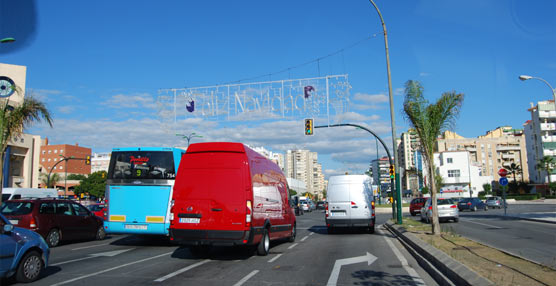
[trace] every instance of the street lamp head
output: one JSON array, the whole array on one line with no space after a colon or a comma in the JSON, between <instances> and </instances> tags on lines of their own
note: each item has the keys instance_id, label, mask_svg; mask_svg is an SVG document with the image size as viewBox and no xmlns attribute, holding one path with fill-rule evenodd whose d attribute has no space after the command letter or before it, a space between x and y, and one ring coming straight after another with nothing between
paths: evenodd
<instances>
[{"instance_id":1,"label":"street lamp head","mask_svg":"<svg viewBox=\"0 0 556 286\"><path fill-rule=\"evenodd\" d=\"M11 37L7 37L7 38L0 39L0 43L10 43L15 41L15 39Z\"/></svg>"},{"instance_id":2,"label":"street lamp head","mask_svg":"<svg viewBox=\"0 0 556 286\"><path fill-rule=\"evenodd\" d=\"M528 80L532 78L532 76L526 75L520 75L519 78L522 82L523 81Z\"/></svg>"}]
</instances>

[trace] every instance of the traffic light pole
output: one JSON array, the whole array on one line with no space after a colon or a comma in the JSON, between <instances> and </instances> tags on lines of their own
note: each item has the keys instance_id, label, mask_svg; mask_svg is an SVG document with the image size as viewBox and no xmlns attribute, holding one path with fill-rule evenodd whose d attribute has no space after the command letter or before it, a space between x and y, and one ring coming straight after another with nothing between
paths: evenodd
<instances>
[{"instance_id":1,"label":"traffic light pole","mask_svg":"<svg viewBox=\"0 0 556 286\"><path fill-rule=\"evenodd\" d=\"M391 185L392 195L394 199L392 207L393 209L393 220L397 220L398 225L402 223L402 210L401 197L400 190L397 190L395 182L396 182L397 178L391 178ZM385 150L387 154L390 165L394 165L392 159L390 152L383 140L371 130L363 126L355 124L346 123L344 124L338 124L326 125L314 126L315 129L320 128L337 127L350 126L362 129L372 134L376 139L380 141ZM394 203L397 203L395 208Z\"/></svg>"}]
</instances>

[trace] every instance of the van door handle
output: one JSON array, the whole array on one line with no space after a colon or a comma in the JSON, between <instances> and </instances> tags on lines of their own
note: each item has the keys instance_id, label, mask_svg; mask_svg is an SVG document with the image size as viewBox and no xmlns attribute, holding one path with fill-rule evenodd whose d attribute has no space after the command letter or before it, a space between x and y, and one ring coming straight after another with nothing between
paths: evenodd
<instances>
[{"instance_id":1,"label":"van door handle","mask_svg":"<svg viewBox=\"0 0 556 286\"><path fill-rule=\"evenodd\" d=\"M358 206L353 206L350 208L358 208Z\"/></svg>"},{"instance_id":2,"label":"van door handle","mask_svg":"<svg viewBox=\"0 0 556 286\"><path fill-rule=\"evenodd\" d=\"M222 211L222 209L220 208L213 208L210 210L215 211Z\"/></svg>"}]
</instances>

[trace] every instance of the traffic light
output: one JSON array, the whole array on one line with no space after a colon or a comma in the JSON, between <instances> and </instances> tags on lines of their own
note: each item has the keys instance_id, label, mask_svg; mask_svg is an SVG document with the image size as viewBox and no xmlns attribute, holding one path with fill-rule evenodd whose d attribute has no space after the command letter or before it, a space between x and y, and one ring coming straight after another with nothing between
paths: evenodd
<instances>
[{"instance_id":1,"label":"traffic light","mask_svg":"<svg viewBox=\"0 0 556 286\"><path fill-rule=\"evenodd\" d=\"M395 175L394 165L390 165L389 168L389 174L391 179L394 179Z\"/></svg>"},{"instance_id":2,"label":"traffic light","mask_svg":"<svg viewBox=\"0 0 556 286\"><path fill-rule=\"evenodd\" d=\"M305 119L305 135L313 135L313 119Z\"/></svg>"},{"instance_id":3,"label":"traffic light","mask_svg":"<svg viewBox=\"0 0 556 286\"><path fill-rule=\"evenodd\" d=\"M90 165L91 163L91 159L90 155L87 155L85 159L85 163L86 165Z\"/></svg>"}]
</instances>

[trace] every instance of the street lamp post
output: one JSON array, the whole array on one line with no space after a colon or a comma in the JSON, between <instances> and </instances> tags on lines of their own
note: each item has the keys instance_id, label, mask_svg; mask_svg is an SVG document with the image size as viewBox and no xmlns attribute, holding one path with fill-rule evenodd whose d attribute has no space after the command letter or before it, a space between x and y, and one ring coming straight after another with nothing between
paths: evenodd
<instances>
[{"instance_id":1,"label":"street lamp post","mask_svg":"<svg viewBox=\"0 0 556 286\"><path fill-rule=\"evenodd\" d=\"M75 157L74 156L66 157L60 154L59 156L63 157L61 158L63 159L57 162L57 163L53 165L48 174L47 179L47 187L49 187L50 183L50 179L52 171L53 171L58 164L62 162L66 162L65 165L65 185L64 196L68 197L67 196L67 161L71 159L75 159Z\"/></svg>"},{"instance_id":2,"label":"street lamp post","mask_svg":"<svg viewBox=\"0 0 556 286\"><path fill-rule=\"evenodd\" d=\"M536 79L541 81L545 83L550 89L552 93L553 97L553 99L556 105L556 89L555 89L545 80L541 78L537 77L535 77L527 75L520 75L519 78L521 81L525 81L531 79Z\"/></svg>"},{"instance_id":3,"label":"street lamp post","mask_svg":"<svg viewBox=\"0 0 556 286\"><path fill-rule=\"evenodd\" d=\"M387 35L387 30L383 18L379 9L373 0L369 0L374 7L378 14L380 18L383 30L385 44L385 48L387 69L388 84L389 96L391 119L392 139L393 144L392 149L397 151L396 136L396 129L395 122L394 107L392 87L389 54L388 42ZM399 165L397 153L396 151L393 152L394 157L395 175L395 187L392 191L396 190L397 212L397 223L400 224L402 223L402 212L401 195L399 175Z\"/></svg>"},{"instance_id":4,"label":"street lamp post","mask_svg":"<svg viewBox=\"0 0 556 286\"><path fill-rule=\"evenodd\" d=\"M199 135L194 132L188 135L189 136L182 134L176 134L178 133L174 134L177 136L181 136L183 139L187 139L187 147L189 146L190 142L191 139L196 137L201 138L204 136L200 135Z\"/></svg>"}]
</instances>

